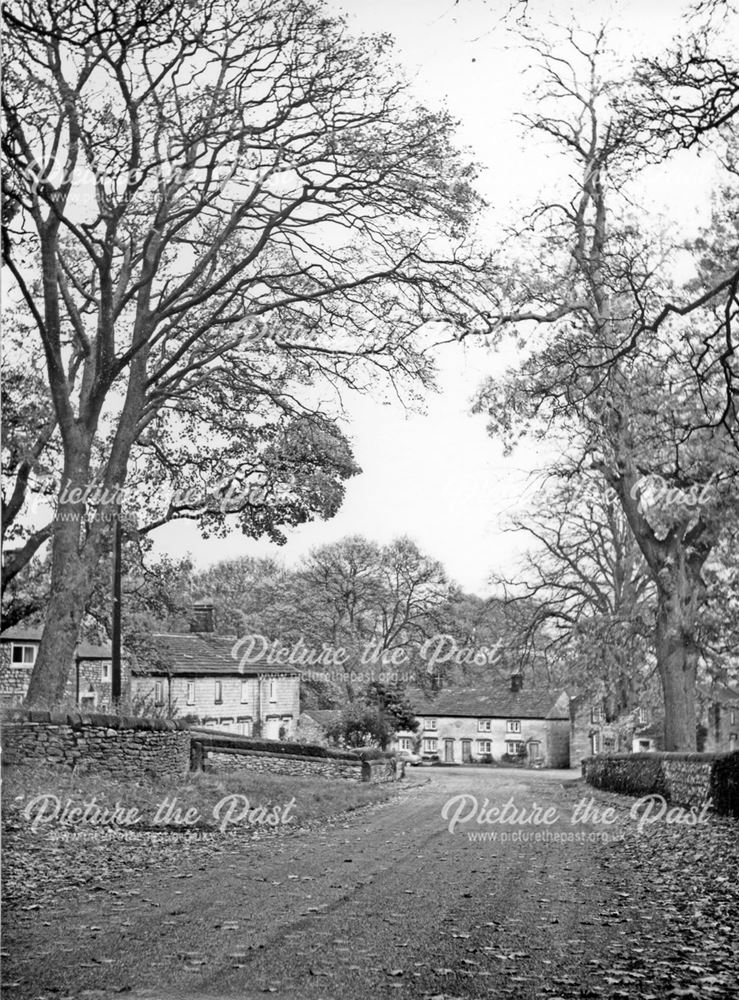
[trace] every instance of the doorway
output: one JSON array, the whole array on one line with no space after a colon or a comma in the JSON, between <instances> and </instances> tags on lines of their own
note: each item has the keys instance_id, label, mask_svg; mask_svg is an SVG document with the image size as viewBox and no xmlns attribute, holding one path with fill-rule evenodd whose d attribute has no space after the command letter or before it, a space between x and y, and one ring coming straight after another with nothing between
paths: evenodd
<instances>
[{"instance_id":1,"label":"doorway","mask_svg":"<svg viewBox=\"0 0 739 1000\"><path fill-rule=\"evenodd\" d=\"M454 763L454 739L444 739L444 763Z\"/></svg>"},{"instance_id":2,"label":"doorway","mask_svg":"<svg viewBox=\"0 0 739 1000\"><path fill-rule=\"evenodd\" d=\"M472 754L471 753L472 741L469 739L462 739L462 763L470 763Z\"/></svg>"}]
</instances>

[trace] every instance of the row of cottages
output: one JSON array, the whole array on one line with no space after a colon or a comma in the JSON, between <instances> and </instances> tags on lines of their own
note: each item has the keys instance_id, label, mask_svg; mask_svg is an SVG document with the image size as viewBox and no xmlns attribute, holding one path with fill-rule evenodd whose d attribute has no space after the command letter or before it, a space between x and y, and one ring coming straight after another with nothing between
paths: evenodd
<instances>
[{"instance_id":1,"label":"row of cottages","mask_svg":"<svg viewBox=\"0 0 739 1000\"><path fill-rule=\"evenodd\" d=\"M601 753L614 753L649 752L661 750L663 746L663 723L661 717L653 717L652 710L644 706L637 705L630 710L622 712L615 716L611 715L605 698L594 700L587 696L579 696L572 699L570 707L571 721L570 743L572 760L575 764L586 757Z\"/></svg>"},{"instance_id":2,"label":"row of cottages","mask_svg":"<svg viewBox=\"0 0 739 1000\"><path fill-rule=\"evenodd\" d=\"M163 665L133 668L132 693L144 711L149 705L154 711L166 709L166 714L189 720L195 724L248 736L258 736L268 739L290 739L294 737L300 709L300 674L293 668L276 665L242 665L232 653L236 639L208 633L158 634L153 637Z\"/></svg>"},{"instance_id":3,"label":"row of cottages","mask_svg":"<svg viewBox=\"0 0 739 1000\"><path fill-rule=\"evenodd\" d=\"M109 644L99 645L81 641L75 649L64 698L69 705L77 705L88 711L105 712L112 704L112 650ZM17 626L9 628L0 633L0 707L16 707L21 705L25 697L42 638L43 626Z\"/></svg>"},{"instance_id":4,"label":"row of cottages","mask_svg":"<svg viewBox=\"0 0 739 1000\"><path fill-rule=\"evenodd\" d=\"M157 653L156 662L133 667L131 683L132 698L145 713L147 707L190 721L194 724L247 736L257 736L268 739L289 739L293 737L300 712L300 673L292 667L270 664L266 662L248 664L240 659L236 636L216 635L214 606L202 602L193 607L189 633L156 633L152 638Z\"/></svg>"},{"instance_id":5,"label":"row of cottages","mask_svg":"<svg viewBox=\"0 0 739 1000\"><path fill-rule=\"evenodd\" d=\"M152 640L156 654L149 663L123 665L122 700L133 705L138 713L171 716L221 730L273 739L294 738L300 710L300 674L294 668L266 663L246 664L239 659L235 637L215 635L213 607L199 604L194 610L190 633L154 633ZM110 647L80 643L76 649L66 691L66 702L88 712L104 712L111 708L112 652ZM7 629L0 636L0 703L5 707L19 706L23 702L40 644L43 626Z\"/></svg>"},{"instance_id":6,"label":"row of cottages","mask_svg":"<svg viewBox=\"0 0 739 1000\"><path fill-rule=\"evenodd\" d=\"M632 753L661 751L664 746L664 720L661 713L655 713L651 708L640 705L614 716L610 714L605 700L593 701L586 697L577 697L571 701L571 754L574 762L598 753ZM726 684L715 682L709 685L699 685L697 691L697 751L702 752L733 752L739 750L739 689Z\"/></svg>"},{"instance_id":7,"label":"row of cottages","mask_svg":"<svg viewBox=\"0 0 739 1000\"><path fill-rule=\"evenodd\" d=\"M419 723L418 731L397 733L394 748L418 752L424 760L449 764L510 762L548 768L567 768L570 764L570 730L569 697L566 691L525 689L520 675L513 675L509 682L494 683L478 688L446 690L431 695L414 689L406 693Z\"/></svg>"}]
</instances>

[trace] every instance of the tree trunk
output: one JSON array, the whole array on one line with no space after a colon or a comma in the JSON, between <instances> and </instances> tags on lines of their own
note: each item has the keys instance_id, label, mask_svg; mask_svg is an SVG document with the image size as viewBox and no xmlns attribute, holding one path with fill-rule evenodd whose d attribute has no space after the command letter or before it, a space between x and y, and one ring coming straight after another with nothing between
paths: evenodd
<instances>
[{"instance_id":1,"label":"tree trunk","mask_svg":"<svg viewBox=\"0 0 739 1000\"><path fill-rule=\"evenodd\" d=\"M52 707L63 698L95 572L106 541L110 539L113 518L120 512L120 491L126 479L128 458L137 433L137 422L143 407L147 352L141 349L131 363L127 393L101 483L103 488L100 500L92 499L90 476L92 449L99 411L99 403L90 403L86 422L77 421L75 426L67 425L64 437L65 467L52 537L51 587L43 636L26 697L26 705L38 707ZM84 524L87 510L89 523Z\"/></svg>"},{"instance_id":2,"label":"tree trunk","mask_svg":"<svg viewBox=\"0 0 739 1000\"><path fill-rule=\"evenodd\" d=\"M26 698L26 704L33 707L52 708L63 700L70 671L73 663L80 627L89 590L87 569L75 546L71 546L67 537L55 539L50 596L45 610L46 622L37 662L33 671Z\"/></svg>"},{"instance_id":3,"label":"tree trunk","mask_svg":"<svg viewBox=\"0 0 739 1000\"><path fill-rule=\"evenodd\" d=\"M668 751L696 751L696 682L699 653L696 636L698 610L704 587L699 571L692 567L683 559L677 559L659 576L656 639L657 664L664 695L665 719L664 749Z\"/></svg>"},{"instance_id":4,"label":"tree trunk","mask_svg":"<svg viewBox=\"0 0 739 1000\"><path fill-rule=\"evenodd\" d=\"M45 612L45 626L37 660L34 667L26 697L26 704L35 707L51 708L63 699L89 591L89 570L81 544L81 534L84 503L64 498L74 497L76 489L85 490L89 462L84 459L77 461L75 474L64 476L54 525L50 593Z\"/></svg>"}]
</instances>

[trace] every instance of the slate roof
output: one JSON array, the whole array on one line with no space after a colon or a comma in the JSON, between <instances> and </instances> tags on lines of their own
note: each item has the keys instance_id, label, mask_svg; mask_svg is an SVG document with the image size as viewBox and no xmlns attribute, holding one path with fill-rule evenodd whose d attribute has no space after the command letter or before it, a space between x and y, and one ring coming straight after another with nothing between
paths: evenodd
<instances>
[{"instance_id":1,"label":"slate roof","mask_svg":"<svg viewBox=\"0 0 739 1000\"><path fill-rule=\"evenodd\" d=\"M709 700L715 703L724 704L739 703L739 691L727 685L716 682L710 685L699 685L700 692Z\"/></svg>"},{"instance_id":2,"label":"slate roof","mask_svg":"<svg viewBox=\"0 0 739 1000\"><path fill-rule=\"evenodd\" d=\"M27 643L40 643L43 631L43 626L13 626L0 633L0 641ZM82 640L75 649L75 658L84 659L112 660L112 649L110 644L97 645Z\"/></svg>"},{"instance_id":3,"label":"slate roof","mask_svg":"<svg viewBox=\"0 0 739 1000\"><path fill-rule=\"evenodd\" d=\"M660 721L635 727L634 732L634 738L655 739L661 740L664 736L664 724Z\"/></svg>"},{"instance_id":4,"label":"slate roof","mask_svg":"<svg viewBox=\"0 0 739 1000\"><path fill-rule=\"evenodd\" d=\"M210 633L196 633L174 634L161 633L151 636L163 662L159 664L148 664L144 661L133 667L133 674L186 676L197 675L232 675L247 676L261 674L299 676L300 671L290 666L271 664L267 661L241 664L239 654L232 655L232 650L237 641L236 637L225 637Z\"/></svg>"},{"instance_id":5,"label":"slate roof","mask_svg":"<svg viewBox=\"0 0 739 1000\"><path fill-rule=\"evenodd\" d=\"M564 690L523 689L517 692L511 691L509 683L502 682L475 688L448 689L432 695L416 689L407 690L407 698L418 716L534 718L547 719L569 719L569 700ZM558 699L562 699L561 705L557 705Z\"/></svg>"},{"instance_id":6,"label":"slate roof","mask_svg":"<svg viewBox=\"0 0 739 1000\"><path fill-rule=\"evenodd\" d=\"M333 710L305 709L302 714L308 717L321 726L325 727L332 723L341 715L341 710Z\"/></svg>"}]
</instances>

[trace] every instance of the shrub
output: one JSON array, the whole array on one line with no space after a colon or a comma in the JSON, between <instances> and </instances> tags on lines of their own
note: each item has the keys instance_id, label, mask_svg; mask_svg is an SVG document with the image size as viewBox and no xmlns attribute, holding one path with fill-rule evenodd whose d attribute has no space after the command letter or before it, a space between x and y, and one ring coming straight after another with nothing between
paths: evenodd
<instances>
[{"instance_id":1,"label":"shrub","mask_svg":"<svg viewBox=\"0 0 739 1000\"><path fill-rule=\"evenodd\" d=\"M277 740L256 739L251 737L237 737L211 730L200 730L197 738L214 746L220 745L273 753L315 757L357 760L372 760L392 757L394 755L372 747L363 747L352 749L336 749L319 745Z\"/></svg>"},{"instance_id":2,"label":"shrub","mask_svg":"<svg viewBox=\"0 0 739 1000\"><path fill-rule=\"evenodd\" d=\"M597 756L588 761L587 781L595 787L623 794L639 796L654 793L669 797L661 758L654 754L631 754L626 757L612 756Z\"/></svg>"},{"instance_id":3,"label":"shrub","mask_svg":"<svg viewBox=\"0 0 739 1000\"><path fill-rule=\"evenodd\" d=\"M739 751L716 758L711 772L710 793L714 810L719 813L739 818Z\"/></svg>"}]
</instances>

